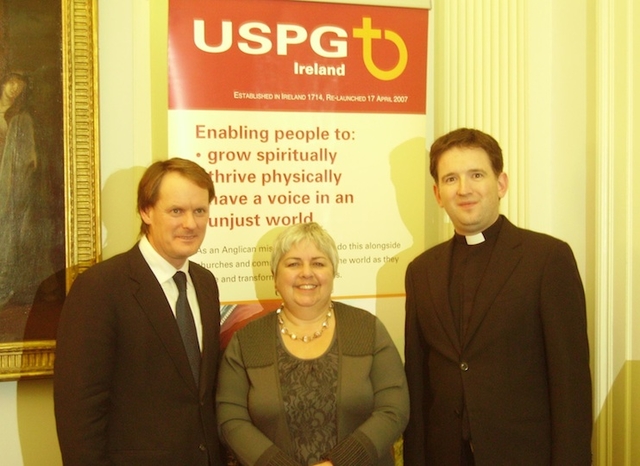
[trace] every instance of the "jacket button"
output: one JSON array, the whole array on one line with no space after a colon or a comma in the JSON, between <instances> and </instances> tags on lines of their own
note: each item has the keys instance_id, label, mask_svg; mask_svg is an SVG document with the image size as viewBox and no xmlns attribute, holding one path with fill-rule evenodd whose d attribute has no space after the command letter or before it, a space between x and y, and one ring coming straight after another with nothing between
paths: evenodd
<instances>
[{"instance_id":1,"label":"jacket button","mask_svg":"<svg viewBox=\"0 0 640 466\"><path fill-rule=\"evenodd\" d=\"M466 362L462 362L461 364L460 362L460 369L463 371L468 371L469 367L467 363Z\"/></svg>"},{"instance_id":2,"label":"jacket button","mask_svg":"<svg viewBox=\"0 0 640 466\"><path fill-rule=\"evenodd\" d=\"M198 448L199 448L199 450L204 452L205 451L207 450L205 445L204 444L200 444Z\"/></svg>"}]
</instances>

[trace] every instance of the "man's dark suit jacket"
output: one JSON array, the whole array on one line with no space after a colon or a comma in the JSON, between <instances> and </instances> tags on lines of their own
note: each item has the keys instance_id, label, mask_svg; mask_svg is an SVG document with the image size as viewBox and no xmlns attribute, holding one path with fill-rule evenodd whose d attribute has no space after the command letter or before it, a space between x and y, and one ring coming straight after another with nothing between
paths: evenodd
<instances>
[{"instance_id":1,"label":"man's dark suit jacket","mask_svg":"<svg viewBox=\"0 0 640 466\"><path fill-rule=\"evenodd\" d=\"M412 466L431 465L460 465L462 412L466 400L476 465L589 465L592 424L591 386L584 291L574 257L568 245L549 236L517 228L505 218L486 271L480 284L465 337L458 338L449 301L450 263L453 241L443 243L421 254L409 265L406 276L406 325L405 358L411 405L410 421L404 437L404 463Z\"/></svg>"},{"instance_id":2,"label":"man's dark suit jacket","mask_svg":"<svg viewBox=\"0 0 640 466\"><path fill-rule=\"evenodd\" d=\"M215 387L219 355L219 299L216 281L209 271L193 262L188 266L200 305L203 333L203 349L199 387L195 383L174 315L160 285L136 245L130 251L93 266L76 279L65 301L59 326L54 375L54 398L58 437L65 466L123 465L148 466L201 466L221 464L214 406Z\"/></svg>"}]
</instances>

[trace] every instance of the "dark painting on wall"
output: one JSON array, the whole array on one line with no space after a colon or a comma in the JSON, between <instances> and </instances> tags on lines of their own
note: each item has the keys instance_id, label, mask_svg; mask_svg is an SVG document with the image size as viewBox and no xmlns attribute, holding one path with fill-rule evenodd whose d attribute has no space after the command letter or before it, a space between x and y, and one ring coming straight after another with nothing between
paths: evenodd
<instances>
[{"instance_id":1,"label":"dark painting on wall","mask_svg":"<svg viewBox=\"0 0 640 466\"><path fill-rule=\"evenodd\" d=\"M96 53L94 22L95 0L0 0L0 380L48 375L52 372L57 322L68 287L81 268L95 262L98 258L97 159L96 142L97 114L94 61Z\"/></svg>"},{"instance_id":2,"label":"dark painting on wall","mask_svg":"<svg viewBox=\"0 0 640 466\"><path fill-rule=\"evenodd\" d=\"M65 268L64 243L64 139L62 91L61 5L55 2L34 0L4 0L0 5L0 314L0 342L23 341L27 317L32 306L50 307L54 313L60 302L60 291L64 292L52 277ZM45 330L41 335L34 333L33 338L47 339L54 337Z\"/></svg>"}]
</instances>

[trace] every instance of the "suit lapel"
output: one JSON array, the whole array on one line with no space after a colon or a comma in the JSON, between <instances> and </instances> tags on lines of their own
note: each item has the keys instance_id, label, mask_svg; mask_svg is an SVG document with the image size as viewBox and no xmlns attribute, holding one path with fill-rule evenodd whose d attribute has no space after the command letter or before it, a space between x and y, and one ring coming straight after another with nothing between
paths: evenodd
<instances>
[{"instance_id":1,"label":"suit lapel","mask_svg":"<svg viewBox=\"0 0 640 466\"><path fill-rule=\"evenodd\" d=\"M454 321L449 298L449 279L451 263L451 257L453 245L453 239L443 245L427 266L427 273L429 286L432 293L435 312L449 339L459 355L461 351L460 341Z\"/></svg>"},{"instance_id":2,"label":"suit lapel","mask_svg":"<svg viewBox=\"0 0 640 466\"><path fill-rule=\"evenodd\" d=\"M522 256L521 240L516 227L505 218L485 273L481 281L477 292L469 322L463 340L463 346L470 341L480 325L489 309L520 261Z\"/></svg>"},{"instance_id":3,"label":"suit lapel","mask_svg":"<svg viewBox=\"0 0 640 466\"><path fill-rule=\"evenodd\" d=\"M193 391L197 390L175 318L162 288L140 252L137 244L132 251L130 263L131 269L130 277L137 285L134 296L160 339L181 376Z\"/></svg>"},{"instance_id":4,"label":"suit lapel","mask_svg":"<svg viewBox=\"0 0 640 466\"><path fill-rule=\"evenodd\" d=\"M204 277L202 272L196 268L190 266L190 275L196 291L200 311L202 326L202 336L203 340L202 344L203 352L199 382L200 392L203 393L207 388L207 381L213 381L216 377L217 359L219 351L219 313L214 312L219 306L217 287Z\"/></svg>"}]
</instances>

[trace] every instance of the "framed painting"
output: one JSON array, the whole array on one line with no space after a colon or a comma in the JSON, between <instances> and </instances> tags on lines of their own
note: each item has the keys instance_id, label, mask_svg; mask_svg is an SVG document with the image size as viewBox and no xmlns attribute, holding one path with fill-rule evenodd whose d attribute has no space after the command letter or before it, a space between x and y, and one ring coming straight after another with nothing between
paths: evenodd
<instances>
[{"instance_id":1,"label":"framed painting","mask_svg":"<svg viewBox=\"0 0 640 466\"><path fill-rule=\"evenodd\" d=\"M98 260L100 253L99 188L96 0L0 0L0 160L0 380L50 376L53 372L57 323L67 291L77 275Z\"/></svg>"}]
</instances>

